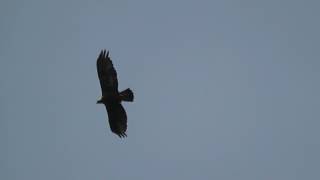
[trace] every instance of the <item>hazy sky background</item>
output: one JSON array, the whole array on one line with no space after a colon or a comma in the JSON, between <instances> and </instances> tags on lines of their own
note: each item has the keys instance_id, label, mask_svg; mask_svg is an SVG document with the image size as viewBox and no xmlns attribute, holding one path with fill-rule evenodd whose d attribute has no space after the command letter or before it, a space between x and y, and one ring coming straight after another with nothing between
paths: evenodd
<instances>
[{"instance_id":1,"label":"hazy sky background","mask_svg":"<svg viewBox=\"0 0 320 180\"><path fill-rule=\"evenodd\" d=\"M166 0L156 1L146 0L126 1L112 0L108 1L98 0L85 1L45 0L1 0L0 8L0 179L7 180L193 180L283 180L320 179L320 130L320 68L320 44L319 1L283 0L216 0L198 1ZM135 103L124 103L128 116L128 138L120 139L110 132L105 106L95 104L101 94L95 66L97 56L102 48L109 49L118 74L120 90L130 87L135 91Z\"/></svg>"}]
</instances>

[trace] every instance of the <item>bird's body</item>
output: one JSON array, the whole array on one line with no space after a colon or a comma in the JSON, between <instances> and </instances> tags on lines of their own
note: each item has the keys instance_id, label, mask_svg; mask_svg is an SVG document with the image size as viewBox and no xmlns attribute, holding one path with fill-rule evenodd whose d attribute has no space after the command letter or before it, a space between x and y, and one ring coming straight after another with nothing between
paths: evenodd
<instances>
[{"instance_id":1,"label":"bird's body","mask_svg":"<svg viewBox=\"0 0 320 180\"><path fill-rule=\"evenodd\" d=\"M100 83L102 92L102 96L100 100L97 101L97 104L104 104L107 110L110 128L112 132L116 134L120 137L126 137L127 123L127 116L125 111L121 103L123 101L127 101L132 102L134 98L133 92L129 88L121 92L118 91L118 85L117 74L114 68L111 60L109 57L109 52L102 50L97 60L97 70Z\"/></svg>"},{"instance_id":2,"label":"bird's body","mask_svg":"<svg viewBox=\"0 0 320 180\"><path fill-rule=\"evenodd\" d=\"M98 100L98 103L105 104L105 105L109 104L120 103L121 101L120 96L117 94L109 96L102 96L100 100Z\"/></svg>"}]
</instances>

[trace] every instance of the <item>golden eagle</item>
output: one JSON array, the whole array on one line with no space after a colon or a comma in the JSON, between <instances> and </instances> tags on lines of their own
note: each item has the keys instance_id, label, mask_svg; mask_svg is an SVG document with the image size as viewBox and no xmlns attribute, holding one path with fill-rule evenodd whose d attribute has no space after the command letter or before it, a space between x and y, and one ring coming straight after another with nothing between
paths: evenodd
<instances>
[{"instance_id":1,"label":"golden eagle","mask_svg":"<svg viewBox=\"0 0 320 180\"><path fill-rule=\"evenodd\" d=\"M100 54L97 59L97 71L102 91L102 95L101 99L97 101L97 104L104 104L107 110L109 122L110 127L112 132L116 134L120 137L126 137L127 123L127 116L125 110L121 104L122 101L127 101L132 102L134 98L133 92L129 88L121 92L118 91L118 85L117 74L115 69L109 56L109 50L106 54L106 50L102 50Z\"/></svg>"}]
</instances>

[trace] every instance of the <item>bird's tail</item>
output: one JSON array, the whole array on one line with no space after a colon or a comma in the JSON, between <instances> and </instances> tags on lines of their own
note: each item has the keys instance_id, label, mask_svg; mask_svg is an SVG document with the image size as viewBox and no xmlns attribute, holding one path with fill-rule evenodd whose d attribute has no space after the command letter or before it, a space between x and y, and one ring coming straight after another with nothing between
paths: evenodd
<instances>
[{"instance_id":1,"label":"bird's tail","mask_svg":"<svg viewBox=\"0 0 320 180\"><path fill-rule=\"evenodd\" d=\"M129 89L123 90L125 91L120 92L120 97L122 101L125 101L132 102L134 98L134 95L131 89L127 88Z\"/></svg>"}]
</instances>

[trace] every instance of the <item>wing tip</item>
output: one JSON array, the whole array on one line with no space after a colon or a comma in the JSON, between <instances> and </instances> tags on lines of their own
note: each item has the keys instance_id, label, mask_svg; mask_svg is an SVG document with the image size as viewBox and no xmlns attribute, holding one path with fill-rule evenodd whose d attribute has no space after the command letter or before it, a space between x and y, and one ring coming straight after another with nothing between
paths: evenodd
<instances>
[{"instance_id":1,"label":"wing tip","mask_svg":"<svg viewBox=\"0 0 320 180\"><path fill-rule=\"evenodd\" d=\"M122 133L116 134L121 138L126 138L127 136L128 135L124 132L120 132Z\"/></svg>"},{"instance_id":2,"label":"wing tip","mask_svg":"<svg viewBox=\"0 0 320 180\"><path fill-rule=\"evenodd\" d=\"M107 52L106 49L102 49L100 52L99 58L109 58L109 49Z\"/></svg>"}]
</instances>

